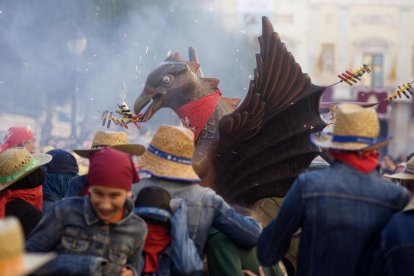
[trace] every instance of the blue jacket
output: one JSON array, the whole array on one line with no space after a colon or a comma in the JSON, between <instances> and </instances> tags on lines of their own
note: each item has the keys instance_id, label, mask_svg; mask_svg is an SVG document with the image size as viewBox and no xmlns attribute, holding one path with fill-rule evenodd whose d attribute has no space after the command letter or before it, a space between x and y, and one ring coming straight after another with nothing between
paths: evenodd
<instances>
[{"instance_id":1,"label":"blue jacket","mask_svg":"<svg viewBox=\"0 0 414 276\"><path fill-rule=\"evenodd\" d=\"M195 246L194 242L190 239L187 228L187 208L184 201L181 199L173 199L170 204L173 211L173 214L170 219L172 240L171 245L166 248L159 256L159 264L157 273L153 274L158 276L181 275L194 275L203 271L203 264ZM144 258L142 261L140 270L141 272L144 265Z\"/></svg>"},{"instance_id":2,"label":"blue jacket","mask_svg":"<svg viewBox=\"0 0 414 276\"><path fill-rule=\"evenodd\" d=\"M203 256L203 249L207 239L210 227L214 227L227 236L232 241L236 244L242 247L249 248L255 246L262 229L260 224L256 220L251 217L240 215L231 207L225 202L223 198L216 194L212 189L195 184L183 182L163 180L159 178L143 178L138 185L133 185L133 190L134 198L142 188L149 186L157 186L168 190L173 198L183 198L188 208L187 215L187 226L190 237L194 242L200 256Z\"/></svg>"},{"instance_id":3,"label":"blue jacket","mask_svg":"<svg viewBox=\"0 0 414 276\"><path fill-rule=\"evenodd\" d=\"M74 177L69 181L69 182L67 190L64 197L66 198L67 197L79 196L86 184L87 175L82 175Z\"/></svg>"},{"instance_id":4,"label":"blue jacket","mask_svg":"<svg viewBox=\"0 0 414 276\"><path fill-rule=\"evenodd\" d=\"M119 222L108 224L103 223L95 214L89 197L76 197L59 201L50 209L46 212L38 225L30 235L26 243L26 251L31 252L55 252L58 256L40 269L36 274L43 275L116 275L121 267L128 266L136 272L141 259L141 253L147 233L146 223L132 212L133 205L131 200L127 200L125 206L125 215Z\"/></svg>"},{"instance_id":5,"label":"blue jacket","mask_svg":"<svg viewBox=\"0 0 414 276\"><path fill-rule=\"evenodd\" d=\"M408 206L401 212L394 214L386 226L382 233L381 245L378 251L378 259L376 260L372 275L406 276L410 276L414 274L414 197Z\"/></svg>"},{"instance_id":6,"label":"blue jacket","mask_svg":"<svg viewBox=\"0 0 414 276\"><path fill-rule=\"evenodd\" d=\"M408 203L410 196L408 191L384 179L375 171L368 174L361 173L348 165L337 162L328 169L300 174L289 191L282 206L277 218L266 227L259 239L257 250L259 261L264 265L270 265L274 264L283 257L289 248L292 235L301 227L301 236L298 256L297 275L367 275L373 252L379 241L380 232L392 214L402 209Z\"/></svg>"}]
</instances>

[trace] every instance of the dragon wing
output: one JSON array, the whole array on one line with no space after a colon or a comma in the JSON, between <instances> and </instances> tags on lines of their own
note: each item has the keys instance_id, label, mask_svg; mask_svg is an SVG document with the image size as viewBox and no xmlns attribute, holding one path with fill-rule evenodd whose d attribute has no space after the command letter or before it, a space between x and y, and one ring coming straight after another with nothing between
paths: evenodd
<instances>
[{"instance_id":1,"label":"dragon wing","mask_svg":"<svg viewBox=\"0 0 414 276\"><path fill-rule=\"evenodd\" d=\"M320 97L325 88L312 84L308 75L303 73L300 66L281 41L279 36L273 29L271 22L267 17L262 17L262 34L259 38L260 52L256 54L257 67L254 71L254 78L250 83L249 90L242 104L234 111L221 119L219 127L219 140L209 153L214 169L214 179L216 191L228 200L238 203L250 203L263 198L275 196L280 197L284 196L298 174L307 169L314 158L320 153L319 149L310 143L310 133L320 131L327 125L322 120L319 114L319 103Z\"/></svg>"}]
</instances>

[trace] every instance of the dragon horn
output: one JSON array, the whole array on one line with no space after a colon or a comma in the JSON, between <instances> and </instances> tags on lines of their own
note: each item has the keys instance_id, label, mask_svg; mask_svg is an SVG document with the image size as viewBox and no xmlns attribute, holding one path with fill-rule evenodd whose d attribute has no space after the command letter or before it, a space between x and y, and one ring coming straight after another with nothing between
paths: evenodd
<instances>
[{"instance_id":1,"label":"dragon horn","mask_svg":"<svg viewBox=\"0 0 414 276\"><path fill-rule=\"evenodd\" d=\"M189 49L189 58L190 62L194 62L198 64L200 64L197 53L195 49L195 48L190 46ZM194 71L196 72L198 76L202 78L203 76L202 70L200 66Z\"/></svg>"}]
</instances>

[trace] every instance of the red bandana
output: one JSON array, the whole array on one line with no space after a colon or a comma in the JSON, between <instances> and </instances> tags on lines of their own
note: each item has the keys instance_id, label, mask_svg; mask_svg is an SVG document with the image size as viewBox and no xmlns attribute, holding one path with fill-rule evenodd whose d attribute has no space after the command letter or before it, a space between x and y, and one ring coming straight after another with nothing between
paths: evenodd
<instances>
[{"instance_id":1,"label":"red bandana","mask_svg":"<svg viewBox=\"0 0 414 276\"><path fill-rule=\"evenodd\" d=\"M158 268L158 258L159 254L163 252L167 246L171 243L171 236L168 229L164 226L147 223L148 231L143 251L145 260L143 271L145 273L152 273L157 272Z\"/></svg>"},{"instance_id":2,"label":"red bandana","mask_svg":"<svg viewBox=\"0 0 414 276\"><path fill-rule=\"evenodd\" d=\"M177 114L185 126L194 132L194 141L197 141L199 135L211 116L215 109L218 101L221 95L221 91L217 88L216 92L203 97L199 99L184 105L175 110Z\"/></svg>"},{"instance_id":3,"label":"red bandana","mask_svg":"<svg viewBox=\"0 0 414 276\"><path fill-rule=\"evenodd\" d=\"M330 150L330 152L334 157L337 160L347 164L362 172L367 174L372 172L376 167L378 165L378 161L379 155L378 151L367 151L362 153L342 151Z\"/></svg>"},{"instance_id":4,"label":"red bandana","mask_svg":"<svg viewBox=\"0 0 414 276\"><path fill-rule=\"evenodd\" d=\"M87 180L89 187L94 186L103 186L105 187L122 189L130 191L132 183L138 182L139 178L132 160L129 154L110 148L104 148L89 157L90 161L89 169L87 177Z\"/></svg>"},{"instance_id":5,"label":"red bandana","mask_svg":"<svg viewBox=\"0 0 414 276\"><path fill-rule=\"evenodd\" d=\"M43 196L42 185L40 185L36 187L31 189L11 190L8 189L2 192L0 192L0 218L4 218L5 216L5 207L8 202L17 199L21 199L34 206L40 210L42 210L43 198Z\"/></svg>"}]
</instances>

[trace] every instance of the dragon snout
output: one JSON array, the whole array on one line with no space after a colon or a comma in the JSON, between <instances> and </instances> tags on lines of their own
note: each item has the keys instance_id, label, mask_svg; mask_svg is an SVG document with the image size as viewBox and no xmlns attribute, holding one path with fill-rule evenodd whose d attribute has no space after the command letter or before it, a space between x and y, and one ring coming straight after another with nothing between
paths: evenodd
<instances>
[{"instance_id":1,"label":"dragon snout","mask_svg":"<svg viewBox=\"0 0 414 276\"><path fill-rule=\"evenodd\" d=\"M134 111L136 115L138 115L144 107L148 104L151 99L151 96L144 92L143 92L136 100L134 104Z\"/></svg>"}]
</instances>

